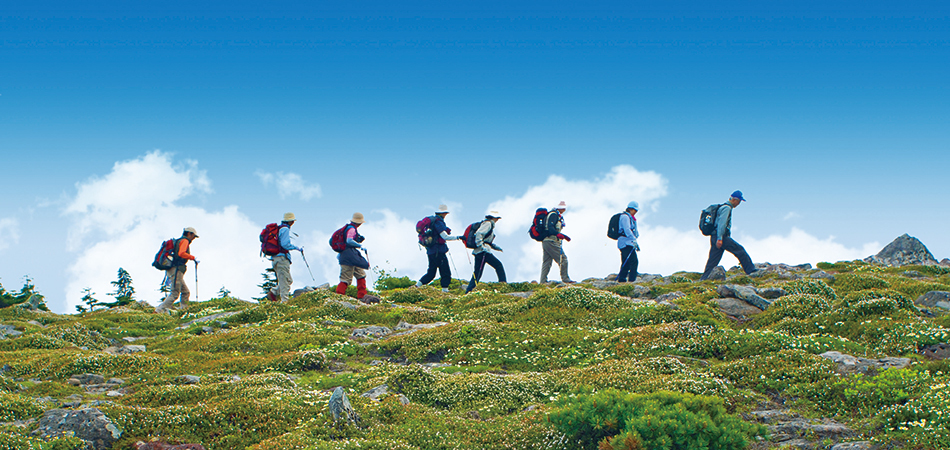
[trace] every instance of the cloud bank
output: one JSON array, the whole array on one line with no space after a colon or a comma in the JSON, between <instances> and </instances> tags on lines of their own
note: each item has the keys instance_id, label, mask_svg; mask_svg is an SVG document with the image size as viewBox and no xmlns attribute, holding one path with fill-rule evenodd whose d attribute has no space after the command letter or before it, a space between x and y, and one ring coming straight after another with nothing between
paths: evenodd
<instances>
[{"instance_id":1,"label":"cloud bank","mask_svg":"<svg viewBox=\"0 0 950 450\"><path fill-rule=\"evenodd\" d=\"M296 195L303 201L308 201L314 197L322 197L321 187L317 184L307 184L299 174L278 172L276 173L267 173L259 171L256 174L266 188L273 184L277 187L279 196L283 199Z\"/></svg>"},{"instance_id":2,"label":"cloud bank","mask_svg":"<svg viewBox=\"0 0 950 450\"><path fill-rule=\"evenodd\" d=\"M17 220L13 218L0 219L0 251L8 248L13 244L19 243L19 225Z\"/></svg>"}]
</instances>

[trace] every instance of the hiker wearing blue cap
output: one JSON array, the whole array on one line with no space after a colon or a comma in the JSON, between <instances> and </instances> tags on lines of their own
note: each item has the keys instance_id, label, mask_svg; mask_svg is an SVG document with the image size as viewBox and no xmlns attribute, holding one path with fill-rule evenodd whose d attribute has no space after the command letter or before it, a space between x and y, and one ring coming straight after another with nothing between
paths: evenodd
<instances>
[{"instance_id":1,"label":"hiker wearing blue cap","mask_svg":"<svg viewBox=\"0 0 950 450\"><path fill-rule=\"evenodd\" d=\"M725 251L729 251L738 259L743 270L747 275L757 271L749 255L741 245L731 238L731 219L732 210L745 200L741 191L737 190L732 193L728 202L720 206L715 218L715 232L710 235L711 246L707 262L701 280L708 279L714 268L718 266Z\"/></svg>"},{"instance_id":2,"label":"hiker wearing blue cap","mask_svg":"<svg viewBox=\"0 0 950 450\"><path fill-rule=\"evenodd\" d=\"M637 240L639 235L635 216L639 209L639 204L635 201L631 201L623 213L619 216L619 227L620 235L617 239L619 248L621 255L621 267L618 275L616 279L617 282L635 281L638 274L638 260L637 253L640 249Z\"/></svg>"}]
</instances>

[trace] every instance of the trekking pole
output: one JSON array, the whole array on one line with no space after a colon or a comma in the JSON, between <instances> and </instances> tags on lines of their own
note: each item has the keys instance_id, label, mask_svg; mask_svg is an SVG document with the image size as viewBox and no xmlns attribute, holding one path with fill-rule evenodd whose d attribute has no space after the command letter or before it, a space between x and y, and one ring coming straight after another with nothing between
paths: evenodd
<instances>
[{"instance_id":1,"label":"trekking pole","mask_svg":"<svg viewBox=\"0 0 950 450\"><path fill-rule=\"evenodd\" d=\"M307 267L311 277L314 283L315 283L315 279L313 275L308 262L307 261L304 253L302 249L301 251L301 255Z\"/></svg>"},{"instance_id":2,"label":"trekking pole","mask_svg":"<svg viewBox=\"0 0 950 450\"><path fill-rule=\"evenodd\" d=\"M455 273L459 274L459 272L454 262L454 258L452 258L451 253L449 250L447 253L452 264L453 269L455 272Z\"/></svg>"},{"instance_id":3,"label":"trekking pole","mask_svg":"<svg viewBox=\"0 0 950 450\"><path fill-rule=\"evenodd\" d=\"M198 289L198 264L196 260L195 267L195 279L196 277L195 286L195 301L197 302L199 298Z\"/></svg>"}]
</instances>

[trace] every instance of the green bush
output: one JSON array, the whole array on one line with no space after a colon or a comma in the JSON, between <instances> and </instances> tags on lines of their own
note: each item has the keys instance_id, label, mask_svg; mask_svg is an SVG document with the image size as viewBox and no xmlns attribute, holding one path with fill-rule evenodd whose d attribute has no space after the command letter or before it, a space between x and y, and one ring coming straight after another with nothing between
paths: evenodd
<instances>
[{"instance_id":1,"label":"green bush","mask_svg":"<svg viewBox=\"0 0 950 450\"><path fill-rule=\"evenodd\" d=\"M406 276L398 277L385 276L378 278L375 284L375 289L379 291L403 288L407 288L415 285L416 281L413 280Z\"/></svg>"},{"instance_id":2,"label":"green bush","mask_svg":"<svg viewBox=\"0 0 950 450\"><path fill-rule=\"evenodd\" d=\"M950 414L946 414L950 409L950 386L945 381L938 384L931 385L924 394L903 404L895 405L884 409L878 417L884 421L888 435L876 439L880 441L890 441L904 445L908 448L916 448L937 449L950 448Z\"/></svg>"},{"instance_id":3,"label":"green bush","mask_svg":"<svg viewBox=\"0 0 950 450\"><path fill-rule=\"evenodd\" d=\"M751 439L765 434L765 427L747 423L727 413L720 398L665 392L644 395L630 394L611 389L599 393L561 399L556 402L556 410L549 414L548 419L557 429L567 435L576 448L595 450L632 450L636 449L667 450L705 449L710 450L736 450L745 448Z\"/></svg>"},{"instance_id":4,"label":"green bush","mask_svg":"<svg viewBox=\"0 0 950 450\"><path fill-rule=\"evenodd\" d=\"M837 301L837 295L834 289L829 286L822 280L806 279L800 279L787 282L783 285L783 289L789 294L808 294L820 296L829 302Z\"/></svg>"},{"instance_id":5,"label":"green bush","mask_svg":"<svg viewBox=\"0 0 950 450\"><path fill-rule=\"evenodd\" d=\"M811 386L807 395L813 401L823 410L836 414L848 415L857 413L863 416L873 416L886 407L903 404L909 400L923 395L934 381L929 373L908 368L902 369L891 368L883 371L874 376L854 375L825 384Z\"/></svg>"},{"instance_id":6,"label":"green bush","mask_svg":"<svg viewBox=\"0 0 950 450\"><path fill-rule=\"evenodd\" d=\"M16 420L21 420L39 416L43 414L44 409L32 399L15 394L0 392L0 422L10 422Z\"/></svg>"},{"instance_id":7,"label":"green bush","mask_svg":"<svg viewBox=\"0 0 950 450\"><path fill-rule=\"evenodd\" d=\"M386 296L386 300L394 303L405 304L413 304L423 302L429 299L429 295L425 294L424 289L404 289L391 293Z\"/></svg>"},{"instance_id":8,"label":"green bush","mask_svg":"<svg viewBox=\"0 0 950 450\"><path fill-rule=\"evenodd\" d=\"M21 430L13 429L11 430L0 430L0 450L79 450L87 448L85 442L76 437L62 437L46 440L36 437L31 436L27 430Z\"/></svg>"},{"instance_id":9,"label":"green bush","mask_svg":"<svg viewBox=\"0 0 950 450\"><path fill-rule=\"evenodd\" d=\"M715 368L714 372L725 378L729 379L739 387L750 388L763 393L785 391L792 387L825 381L835 378L834 363L827 359L801 350L783 350L773 354L757 355L723 364Z\"/></svg>"}]
</instances>

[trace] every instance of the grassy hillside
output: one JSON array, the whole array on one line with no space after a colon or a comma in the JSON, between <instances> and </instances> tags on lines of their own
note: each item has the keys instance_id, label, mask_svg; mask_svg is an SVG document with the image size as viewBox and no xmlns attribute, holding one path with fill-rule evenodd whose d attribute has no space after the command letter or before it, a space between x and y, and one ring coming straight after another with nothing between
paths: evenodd
<instances>
[{"instance_id":1,"label":"grassy hillside","mask_svg":"<svg viewBox=\"0 0 950 450\"><path fill-rule=\"evenodd\" d=\"M816 269L751 277L730 272L727 281L696 281L699 274L683 273L635 284L587 283L555 287L526 283L484 284L465 296L456 281L448 294L433 288L402 288L406 280L385 279L376 287L384 303L364 306L352 298L319 289L282 304L257 304L229 298L201 302L171 316L156 314L142 304L66 316L14 307L0 309L0 322L23 333L0 341L0 448L76 448L75 438L45 442L28 434L44 411L68 403L101 409L123 433L115 448L132 448L136 440L199 443L210 449L464 449L779 448L777 432L755 417L758 411L778 409L809 419L832 419L854 431L841 437L801 436L816 448L829 448L838 440L869 440L885 448L926 449L950 447L950 363L928 360L916 354L921 347L950 340L947 315L918 310L913 300L929 291L950 291L950 269L937 266L886 268L856 262L818 265L834 279L808 278ZM715 300L721 283L785 289L764 313L738 319L724 316ZM901 356L913 359L909 367L842 375L831 360L818 356L827 350L868 358ZM327 406L332 388L343 386L360 422L335 422ZM69 383L71 376L88 372L123 381L105 393ZM373 399L359 395L384 384L389 392ZM384 326L368 337L352 337L367 326ZM144 345L145 351L118 348L124 345ZM196 384L182 376L200 376Z\"/></svg>"}]
</instances>

